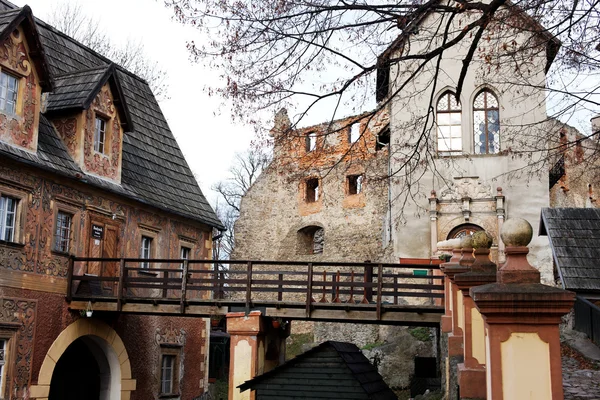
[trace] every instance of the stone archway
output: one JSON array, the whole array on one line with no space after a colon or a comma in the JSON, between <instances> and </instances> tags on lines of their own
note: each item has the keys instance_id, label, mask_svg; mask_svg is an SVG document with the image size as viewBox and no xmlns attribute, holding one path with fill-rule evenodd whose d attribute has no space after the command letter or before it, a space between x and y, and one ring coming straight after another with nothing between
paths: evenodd
<instances>
[{"instance_id":1,"label":"stone archway","mask_svg":"<svg viewBox=\"0 0 600 400\"><path fill-rule=\"evenodd\" d=\"M92 318L81 318L73 323L63 330L50 347L42 364L38 377L38 384L30 387L30 399L47 400L49 395L51 382L57 363L71 344L81 338L87 345L101 365L100 368L111 373L105 378L109 384L110 390L104 391L102 400L129 400L132 392L136 387L136 380L131 378L131 367L127 351L119 335L109 326L103 322Z\"/></svg>"}]
</instances>

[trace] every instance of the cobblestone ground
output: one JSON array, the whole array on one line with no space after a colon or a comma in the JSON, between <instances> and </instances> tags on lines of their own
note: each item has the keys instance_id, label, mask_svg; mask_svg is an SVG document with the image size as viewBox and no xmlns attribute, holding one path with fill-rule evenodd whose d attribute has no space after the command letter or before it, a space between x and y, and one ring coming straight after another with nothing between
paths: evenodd
<instances>
[{"instance_id":1,"label":"cobblestone ground","mask_svg":"<svg viewBox=\"0 0 600 400\"><path fill-rule=\"evenodd\" d=\"M564 394L564 400L600 400L600 364L595 362L588 361L579 353L565 345L561 345L562 355L563 382Z\"/></svg>"}]
</instances>

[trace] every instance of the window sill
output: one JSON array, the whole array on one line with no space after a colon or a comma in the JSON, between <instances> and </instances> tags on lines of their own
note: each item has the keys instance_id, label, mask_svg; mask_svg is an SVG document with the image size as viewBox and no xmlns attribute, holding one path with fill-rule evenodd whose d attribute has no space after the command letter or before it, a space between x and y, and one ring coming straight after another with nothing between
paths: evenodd
<instances>
[{"instance_id":1,"label":"window sill","mask_svg":"<svg viewBox=\"0 0 600 400\"><path fill-rule=\"evenodd\" d=\"M25 247L25 244L20 243L0 240L0 246L16 248L21 249Z\"/></svg>"},{"instance_id":2,"label":"window sill","mask_svg":"<svg viewBox=\"0 0 600 400\"><path fill-rule=\"evenodd\" d=\"M435 157L445 159L452 158L484 158L495 157L506 156L506 154L501 152L500 153L486 154L463 153L461 154L443 154L437 153Z\"/></svg>"}]
</instances>

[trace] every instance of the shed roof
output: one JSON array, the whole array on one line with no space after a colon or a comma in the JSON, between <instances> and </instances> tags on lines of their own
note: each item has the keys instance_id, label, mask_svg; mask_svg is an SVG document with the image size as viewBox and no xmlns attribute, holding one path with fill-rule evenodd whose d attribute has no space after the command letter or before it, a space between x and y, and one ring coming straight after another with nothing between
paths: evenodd
<instances>
[{"instance_id":1,"label":"shed roof","mask_svg":"<svg viewBox=\"0 0 600 400\"><path fill-rule=\"evenodd\" d=\"M311 392L313 396L318 393L318 398L329 399L337 399L344 398L343 393L347 390L352 390L351 382L330 378L327 373L334 373L336 369L343 368L353 377L355 385L363 391L366 399L387 400L394 400L398 398L387 385L377 370L362 353L356 345L350 343L331 341L326 341L279 366L238 386L241 392L250 389L255 389L262 384L270 383L279 376L291 371L298 367L294 374L295 378L288 378L289 384L297 389L298 394ZM325 372L318 369L319 365L314 363L318 360L320 353L332 352L337 355L340 363L332 363L330 359L327 360ZM320 373L323 379L319 379L312 375ZM304 371L312 376L303 376ZM327 387L327 390L320 390L321 387ZM305 364L310 360L311 364Z\"/></svg>"},{"instance_id":2,"label":"shed roof","mask_svg":"<svg viewBox=\"0 0 600 400\"><path fill-rule=\"evenodd\" d=\"M598 263L600 256L600 209L590 208L544 208L541 212L539 234L548 236L553 255L563 287L568 290L579 292L587 292L600 291L600 267Z\"/></svg>"},{"instance_id":3,"label":"shed roof","mask_svg":"<svg viewBox=\"0 0 600 400\"><path fill-rule=\"evenodd\" d=\"M120 67L114 67L114 74L122 91L123 101L134 128L124 133L122 153L122 173L120 185L86 175L72 162L65 161L71 157L62 150L56 140L55 134L48 131L54 129L50 123L40 118L40 141L37 154L29 154L5 145L0 146L0 153L20 161L78 179L83 174L87 183L103 188L155 207L220 229L224 227L202 193L171 131L149 86L144 80ZM111 61L36 18L35 24L52 77L57 77L60 82L57 94L69 91L69 96L55 98L70 104L79 103L97 80L101 71L111 68ZM17 7L6 0L0 0L0 28L4 17L17 12ZM81 86L81 94L71 92L73 79ZM56 145L46 146L43 140L48 140Z\"/></svg>"}]
</instances>

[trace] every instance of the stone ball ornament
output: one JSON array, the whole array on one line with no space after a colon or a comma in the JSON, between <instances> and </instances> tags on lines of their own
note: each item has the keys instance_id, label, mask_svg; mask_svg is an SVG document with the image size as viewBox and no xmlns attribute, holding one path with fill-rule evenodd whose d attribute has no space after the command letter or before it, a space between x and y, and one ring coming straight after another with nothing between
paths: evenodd
<instances>
[{"instance_id":1,"label":"stone ball ornament","mask_svg":"<svg viewBox=\"0 0 600 400\"><path fill-rule=\"evenodd\" d=\"M524 219L520 218L510 218L504 222L501 231L501 239L507 247L525 247L531 242L533 235L533 229L530 223Z\"/></svg>"},{"instance_id":2,"label":"stone ball ornament","mask_svg":"<svg viewBox=\"0 0 600 400\"><path fill-rule=\"evenodd\" d=\"M473 248L473 239L471 235L465 235L461 240L461 247L464 248Z\"/></svg>"},{"instance_id":3,"label":"stone ball ornament","mask_svg":"<svg viewBox=\"0 0 600 400\"><path fill-rule=\"evenodd\" d=\"M488 233L484 231L476 231L472 236L472 247L476 249L490 249L493 243L493 239L492 236Z\"/></svg>"}]
</instances>

